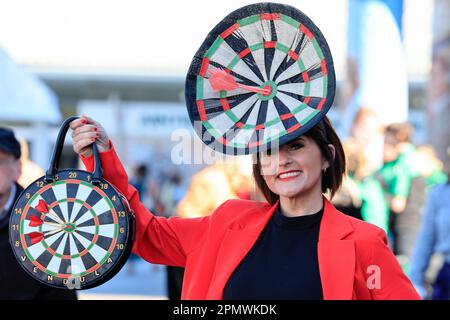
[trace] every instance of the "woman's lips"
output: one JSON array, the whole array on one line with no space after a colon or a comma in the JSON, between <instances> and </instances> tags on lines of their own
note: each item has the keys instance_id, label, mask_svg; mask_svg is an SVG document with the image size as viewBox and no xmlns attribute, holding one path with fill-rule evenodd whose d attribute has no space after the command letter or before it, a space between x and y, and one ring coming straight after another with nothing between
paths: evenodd
<instances>
[{"instance_id":1,"label":"woman's lips","mask_svg":"<svg viewBox=\"0 0 450 320\"><path fill-rule=\"evenodd\" d=\"M300 175L302 171L298 170L293 170L289 171L283 172L277 175L277 178L282 181L285 181L293 179Z\"/></svg>"}]
</instances>

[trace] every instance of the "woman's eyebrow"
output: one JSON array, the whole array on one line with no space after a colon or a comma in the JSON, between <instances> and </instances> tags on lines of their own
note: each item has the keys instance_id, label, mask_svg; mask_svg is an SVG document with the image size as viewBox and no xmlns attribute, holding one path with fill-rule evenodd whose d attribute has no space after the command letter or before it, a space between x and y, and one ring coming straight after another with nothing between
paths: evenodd
<instances>
[{"instance_id":1,"label":"woman's eyebrow","mask_svg":"<svg viewBox=\"0 0 450 320\"><path fill-rule=\"evenodd\" d=\"M299 142L305 143L305 139L303 137L299 137L295 139L288 144Z\"/></svg>"}]
</instances>

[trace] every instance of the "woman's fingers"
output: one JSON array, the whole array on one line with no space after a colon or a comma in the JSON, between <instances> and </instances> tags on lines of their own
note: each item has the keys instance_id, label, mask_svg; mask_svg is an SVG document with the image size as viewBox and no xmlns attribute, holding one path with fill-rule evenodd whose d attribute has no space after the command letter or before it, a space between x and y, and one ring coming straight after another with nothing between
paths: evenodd
<instances>
[{"instance_id":1,"label":"woman's fingers","mask_svg":"<svg viewBox=\"0 0 450 320\"><path fill-rule=\"evenodd\" d=\"M93 141L98 137L98 133L94 131L88 130L90 131L87 131L75 133L72 140L73 140L74 144L80 141L85 140L91 140L91 142L95 142Z\"/></svg>"},{"instance_id":2,"label":"woman's fingers","mask_svg":"<svg viewBox=\"0 0 450 320\"><path fill-rule=\"evenodd\" d=\"M98 130L96 126L91 123L95 122L90 118L83 115L79 117L81 118L75 120L70 123L70 127L73 131L72 132L72 140L73 148L76 153L87 157L92 154L92 149L91 145L99 135L97 131Z\"/></svg>"},{"instance_id":3,"label":"woman's fingers","mask_svg":"<svg viewBox=\"0 0 450 320\"><path fill-rule=\"evenodd\" d=\"M92 154L92 148L91 146L93 142L96 142L100 152L110 150L109 138L107 133L101 125L93 119L87 116L83 115L79 118L71 122L70 126L73 130L72 135L72 142L74 147L74 151L77 153L87 157Z\"/></svg>"},{"instance_id":4,"label":"woman's fingers","mask_svg":"<svg viewBox=\"0 0 450 320\"><path fill-rule=\"evenodd\" d=\"M89 124L85 124L85 125L75 128L72 133L72 138L74 138L79 135L86 133L98 133L98 130L96 126L94 125Z\"/></svg>"},{"instance_id":5,"label":"woman's fingers","mask_svg":"<svg viewBox=\"0 0 450 320\"><path fill-rule=\"evenodd\" d=\"M88 123L88 120L86 116L79 116L81 117L77 119L72 121L70 124L70 128L73 130L74 130Z\"/></svg>"},{"instance_id":6,"label":"woman's fingers","mask_svg":"<svg viewBox=\"0 0 450 320\"><path fill-rule=\"evenodd\" d=\"M73 141L73 145L74 151L78 154L80 154L86 156L86 153L89 151L92 144L95 140L96 139L88 137L86 138L80 139L76 141Z\"/></svg>"},{"instance_id":7,"label":"woman's fingers","mask_svg":"<svg viewBox=\"0 0 450 320\"><path fill-rule=\"evenodd\" d=\"M93 119L92 118L85 115L80 116L81 118L86 120L87 124L97 125L98 123Z\"/></svg>"}]
</instances>

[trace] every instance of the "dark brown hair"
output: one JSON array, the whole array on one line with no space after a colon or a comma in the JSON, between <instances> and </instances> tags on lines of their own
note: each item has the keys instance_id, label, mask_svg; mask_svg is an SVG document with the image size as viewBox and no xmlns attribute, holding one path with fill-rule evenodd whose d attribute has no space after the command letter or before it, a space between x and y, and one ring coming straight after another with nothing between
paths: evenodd
<instances>
[{"instance_id":1,"label":"dark brown hair","mask_svg":"<svg viewBox=\"0 0 450 320\"><path fill-rule=\"evenodd\" d=\"M340 140L331 123L326 116L321 122L302 135L313 140L318 146L322 156L329 162L330 166L322 176L322 192L325 193L329 191L332 198L341 185L346 166L345 163L345 154ZM269 189L262 176L261 171L261 167L259 154L256 155L257 160L255 164L253 164L253 176L258 187L268 202L272 205L279 199L279 195L275 194ZM332 144L335 148L335 157L333 160L333 154L327 144Z\"/></svg>"}]
</instances>

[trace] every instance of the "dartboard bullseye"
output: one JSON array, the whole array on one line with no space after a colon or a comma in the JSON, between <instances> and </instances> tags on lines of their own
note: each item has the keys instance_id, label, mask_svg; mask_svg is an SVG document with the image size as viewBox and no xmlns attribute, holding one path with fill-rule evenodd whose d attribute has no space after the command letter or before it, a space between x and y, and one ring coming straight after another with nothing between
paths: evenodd
<instances>
[{"instance_id":1,"label":"dartboard bullseye","mask_svg":"<svg viewBox=\"0 0 450 320\"><path fill-rule=\"evenodd\" d=\"M335 77L332 57L325 39L319 30L309 18L300 11L290 6L270 3L261 3L247 6L237 10L226 17L214 28L195 55L188 73L186 83L186 98L190 119L197 133L204 142L216 151L231 154L246 154L264 150L276 143L283 144L302 134L323 119L333 102L335 91Z\"/></svg>"},{"instance_id":2,"label":"dartboard bullseye","mask_svg":"<svg viewBox=\"0 0 450 320\"><path fill-rule=\"evenodd\" d=\"M45 176L35 181L23 191L15 204L10 220L10 242L18 262L30 276L52 287L70 289L87 289L105 282L117 273L126 261L132 248L134 232L134 218L124 197L108 181L97 177L94 183L94 174L81 170L70 169L58 171L50 180ZM60 158L54 156L53 160Z\"/></svg>"}]
</instances>

